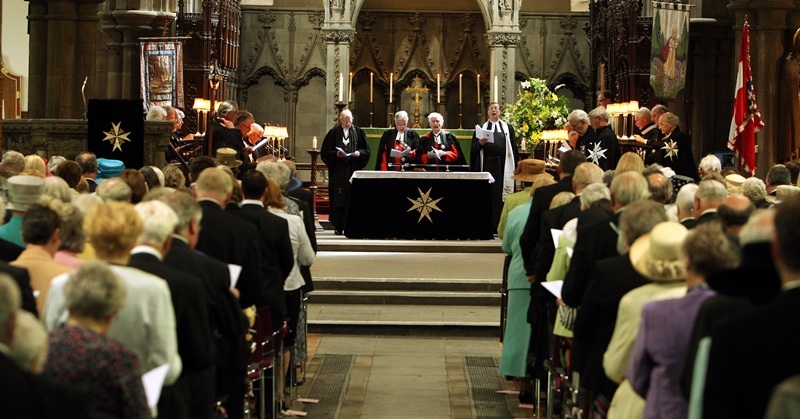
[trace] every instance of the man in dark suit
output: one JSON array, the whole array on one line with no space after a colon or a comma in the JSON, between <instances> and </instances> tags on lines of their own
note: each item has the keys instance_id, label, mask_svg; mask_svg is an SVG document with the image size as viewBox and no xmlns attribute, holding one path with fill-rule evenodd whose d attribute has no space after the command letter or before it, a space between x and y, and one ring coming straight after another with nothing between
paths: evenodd
<instances>
[{"instance_id":1,"label":"man in dark suit","mask_svg":"<svg viewBox=\"0 0 800 419\"><path fill-rule=\"evenodd\" d=\"M625 172L614 177L611 186L611 204L615 214L611 217L611 222L603 221L582 225L579 220L575 247L569 268L565 278L562 290L562 301L571 307L579 307L582 301L585 289L595 263L603 259L618 255L617 246L618 235L617 230L620 214L626 206L634 202L645 200L649 197L647 180L638 172Z\"/></svg>"},{"instance_id":2,"label":"man in dark suit","mask_svg":"<svg viewBox=\"0 0 800 419\"><path fill-rule=\"evenodd\" d=\"M34 418L84 418L88 416L88 412L85 397L82 393L50 382L39 376L34 375L22 369L7 355L13 345L14 331L16 324L16 313L20 308L20 296L19 291L13 281L6 274L0 274L0 376L2 380L0 395L0 403L4 417L17 418L29 417Z\"/></svg>"},{"instance_id":3,"label":"man in dark suit","mask_svg":"<svg viewBox=\"0 0 800 419\"><path fill-rule=\"evenodd\" d=\"M408 121L408 114L404 111L400 111L395 114L395 127L387 130L382 135L377 152L377 156L375 170L387 171L389 170L400 171L402 163L413 163L417 158L417 153L420 146L420 137L415 131L407 127ZM396 158L391 156L392 149L404 155ZM390 169L389 164L395 165Z\"/></svg>"},{"instance_id":4,"label":"man in dark suit","mask_svg":"<svg viewBox=\"0 0 800 419\"><path fill-rule=\"evenodd\" d=\"M660 117L658 124L660 130L664 136L653 148L656 153L655 162L660 164L665 167L669 167L673 169L677 175L686 176L696 180L698 179L697 165L693 158L691 141L688 135L680 130L678 117L670 112L667 112Z\"/></svg>"},{"instance_id":5,"label":"man in dark suit","mask_svg":"<svg viewBox=\"0 0 800 419\"><path fill-rule=\"evenodd\" d=\"M258 231L258 235L261 240L263 274L265 281L265 285L263 305L269 305L272 320L273 330L277 330L287 314L284 291L284 283L294 264L294 260L289 233L288 224L286 220L267 211L264 206L262 200L266 192L267 181L263 174L251 169L242 176L242 187L244 198L240 209L231 213L249 222Z\"/></svg>"},{"instance_id":6,"label":"man in dark suit","mask_svg":"<svg viewBox=\"0 0 800 419\"><path fill-rule=\"evenodd\" d=\"M567 222L580 215L581 209L580 195L586 187L593 183L602 183L603 170L596 165L586 162L578 166L572 178L573 190L576 195L568 204L545 211L542 215L542 224L534 268L537 282L544 282L552 264L555 251L555 244L552 238L551 229L561 230Z\"/></svg>"},{"instance_id":7,"label":"man in dark suit","mask_svg":"<svg viewBox=\"0 0 800 419\"><path fill-rule=\"evenodd\" d=\"M722 202L727 196L727 189L725 185L718 181L712 179L708 179L700 182L694 198L694 214L698 225L708 222L713 221L717 219L717 209Z\"/></svg>"},{"instance_id":8,"label":"man in dark suit","mask_svg":"<svg viewBox=\"0 0 800 419\"><path fill-rule=\"evenodd\" d=\"M169 287L175 313L178 349L183 365L181 375L174 385L165 388L159 401L159 413L171 417L182 417L188 414L194 417L206 417L212 413L215 401L214 392L214 363L215 357L209 309L211 301L202 280L198 277L172 267L162 262L164 256L169 250L175 225L178 221L178 217L172 209L161 201L150 201L137 204L136 209L143 223L143 230L136 247L131 251L130 266L155 275L165 280Z\"/></svg>"},{"instance_id":9,"label":"man in dark suit","mask_svg":"<svg viewBox=\"0 0 800 419\"><path fill-rule=\"evenodd\" d=\"M228 383L235 383L242 378L238 373L245 349L244 344L244 334L248 327L237 299L238 291L230 286L230 275L227 265L219 261L193 250L199 237L202 212L200 205L188 194L181 192L175 192L160 199L174 210L178 217L170 248L164 260L165 264L203 279L205 288L211 299L210 313L214 332L214 343L216 350L216 391L217 399L225 399L228 391Z\"/></svg>"},{"instance_id":10,"label":"man in dark suit","mask_svg":"<svg viewBox=\"0 0 800 419\"><path fill-rule=\"evenodd\" d=\"M572 177L574 172L578 165L586 161L584 156L580 151L574 150L570 150L562 155L558 168L558 172L560 180L555 184L538 188L534 193L531 207L523 233L520 238L520 246L524 261L527 274L531 276L535 274L534 266L535 256L535 247L540 237L541 219L543 213L548 210L553 197L560 192L566 191L573 192Z\"/></svg>"},{"instance_id":11,"label":"man in dark suit","mask_svg":"<svg viewBox=\"0 0 800 419\"><path fill-rule=\"evenodd\" d=\"M216 156L216 150L220 148L232 148L237 151L237 159L243 162L243 151L242 134L235 126L235 122L238 116L239 109L237 103L233 101L223 101L220 105L217 111L217 118L214 118L209 124L211 125L209 129L213 132L212 157Z\"/></svg>"},{"instance_id":12,"label":"man in dark suit","mask_svg":"<svg viewBox=\"0 0 800 419\"><path fill-rule=\"evenodd\" d=\"M698 223L694 215L694 199L698 186L695 184L691 183L685 185L679 189L676 198L675 203L678 221L688 229L692 229Z\"/></svg>"},{"instance_id":13,"label":"man in dark suit","mask_svg":"<svg viewBox=\"0 0 800 419\"><path fill-rule=\"evenodd\" d=\"M97 186L96 178L98 171L98 165L96 156L92 153L88 152L84 152L75 157L75 162L82 168L82 175L89 185L89 193L94 193Z\"/></svg>"},{"instance_id":14,"label":"man in dark suit","mask_svg":"<svg viewBox=\"0 0 800 419\"><path fill-rule=\"evenodd\" d=\"M0 261L0 272L8 274L12 278L19 288L21 293L21 308L31 313L38 318L38 311L36 307L36 303L32 288L30 284L30 279L28 271L26 269L13 266L10 265L4 261Z\"/></svg>"},{"instance_id":15,"label":"man in dark suit","mask_svg":"<svg viewBox=\"0 0 800 419\"><path fill-rule=\"evenodd\" d=\"M582 375L581 384L595 395L610 400L618 385L606 377L603 368L603 356L611 339L617 318L617 310L621 299L628 291L651 282L634 269L627 252L621 255L608 258L597 262L592 270L575 322L572 365ZM669 220L662 206L645 200L630 204L620 216L620 228L623 241L629 248L638 237L650 232L656 224Z\"/></svg>"},{"instance_id":16,"label":"man in dark suit","mask_svg":"<svg viewBox=\"0 0 800 419\"><path fill-rule=\"evenodd\" d=\"M589 117L591 125L595 133L595 138L586 144L585 152L588 154L588 160L601 167L604 171L615 168L619 159L619 146L617 137L613 130L609 124L609 117L604 107L597 107L589 113Z\"/></svg>"},{"instance_id":17,"label":"man in dark suit","mask_svg":"<svg viewBox=\"0 0 800 419\"><path fill-rule=\"evenodd\" d=\"M763 418L772 389L780 382L794 375L800 374L800 336L797 332L800 315L800 223L795 219L800 211L800 197L792 197L778 205L775 215L776 238L772 242L772 255L783 285L783 292L774 303L726 322L713 332L704 397L704 418Z\"/></svg>"}]
</instances>

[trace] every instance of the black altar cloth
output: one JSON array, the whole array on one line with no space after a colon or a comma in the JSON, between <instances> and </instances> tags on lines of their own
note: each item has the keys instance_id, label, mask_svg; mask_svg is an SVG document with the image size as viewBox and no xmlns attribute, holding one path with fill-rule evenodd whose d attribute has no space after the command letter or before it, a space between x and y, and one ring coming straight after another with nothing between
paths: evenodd
<instances>
[{"instance_id":1,"label":"black altar cloth","mask_svg":"<svg viewBox=\"0 0 800 419\"><path fill-rule=\"evenodd\" d=\"M490 195L490 183L495 181L489 173L449 172L398 172L356 171L351 178L351 193L344 233L348 238L371 239L487 240L493 238Z\"/></svg>"}]
</instances>

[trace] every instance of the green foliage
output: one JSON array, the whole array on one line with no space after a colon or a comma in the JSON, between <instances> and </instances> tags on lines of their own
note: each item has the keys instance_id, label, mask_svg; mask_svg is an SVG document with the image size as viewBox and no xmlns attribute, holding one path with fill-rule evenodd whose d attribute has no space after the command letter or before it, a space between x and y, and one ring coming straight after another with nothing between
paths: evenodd
<instances>
[{"instance_id":1,"label":"green foliage","mask_svg":"<svg viewBox=\"0 0 800 419\"><path fill-rule=\"evenodd\" d=\"M526 149L533 150L540 141L542 130L560 128L566 123L569 112L567 98L558 96L547 87L543 79L532 78L527 81L521 83L517 102L507 107L505 113L505 119L514 126L518 138L524 138L527 143Z\"/></svg>"}]
</instances>

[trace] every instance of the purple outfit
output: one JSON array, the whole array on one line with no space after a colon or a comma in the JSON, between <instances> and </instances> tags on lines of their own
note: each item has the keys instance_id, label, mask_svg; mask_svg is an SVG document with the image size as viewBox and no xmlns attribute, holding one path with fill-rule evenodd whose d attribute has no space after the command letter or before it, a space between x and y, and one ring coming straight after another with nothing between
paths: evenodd
<instances>
[{"instance_id":1,"label":"purple outfit","mask_svg":"<svg viewBox=\"0 0 800 419\"><path fill-rule=\"evenodd\" d=\"M688 403L682 394L680 386L681 373L693 327L700 307L705 300L715 295L714 291L693 286L683 298L650 302L643 307L641 323L626 376L634 390L645 399L646 403L643 418L647 419L656 418L678 419L687 417Z\"/></svg>"}]
</instances>

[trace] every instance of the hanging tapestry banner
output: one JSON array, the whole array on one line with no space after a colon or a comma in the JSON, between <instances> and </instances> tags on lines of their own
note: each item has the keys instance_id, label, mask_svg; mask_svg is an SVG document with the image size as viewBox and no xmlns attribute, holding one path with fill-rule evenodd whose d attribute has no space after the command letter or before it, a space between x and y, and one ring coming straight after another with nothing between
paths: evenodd
<instances>
[{"instance_id":1,"label":"hanging tapestry banner","mask_svg":"<svg viewBox=\"0 0 800 419\"><path fill-rule=\"evenodd\" d=\"M691 5L671 3L653 2L654 10L651 51L650 83L654 90L656 97L664 99L674 99L680 91L684 88L688 56L689 34L689 17Z\"/></svg>"},{"instance_id":2,"label":"hanging tapestry banner","mask_svg":"<svg viewBox=\"0 0 800 419\"><path fill-rule=\"evenodd\" d=\"M183 54L181 41L164 41L148 42L142 41L141 46L140 66L141 82L141 91L146 112L152 105L164 106L166 105L183 109Z\"/></svg>"}]
</instances>

